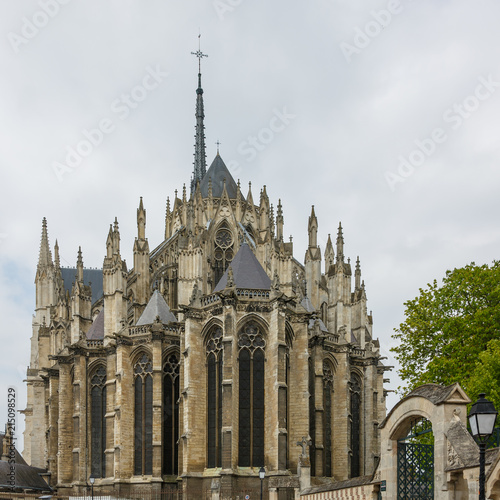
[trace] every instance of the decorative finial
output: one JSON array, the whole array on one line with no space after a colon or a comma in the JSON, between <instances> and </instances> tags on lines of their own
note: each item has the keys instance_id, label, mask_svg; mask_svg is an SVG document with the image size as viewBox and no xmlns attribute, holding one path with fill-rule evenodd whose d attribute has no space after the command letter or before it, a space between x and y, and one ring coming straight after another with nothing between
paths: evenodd
<instances>
[{"instance_id":1,"label":"decorative finial","mask_svg":"<svg viewBox=\"0 0 500 500\"><path fill-rule=\"evenodd\" d=\"M217 147L217 156L219 156L219 148L220 144L221 144L219 140L218 139L216 143Z\"/></svg>"},{"instance_id":2,"label":"decorative finial","mask_svg":"<svg viewBox=\"0 0 500 500\"><path fill-rule=\"evenodd\" d=\"M201 52L201 32L198 36L199 42L199 47L197 51L195 52L191 52L191 54L196 56L199 60L199 74L201 74L201 59L204 57L208 57L208 55Z\"/></svg>"}]
</instances>

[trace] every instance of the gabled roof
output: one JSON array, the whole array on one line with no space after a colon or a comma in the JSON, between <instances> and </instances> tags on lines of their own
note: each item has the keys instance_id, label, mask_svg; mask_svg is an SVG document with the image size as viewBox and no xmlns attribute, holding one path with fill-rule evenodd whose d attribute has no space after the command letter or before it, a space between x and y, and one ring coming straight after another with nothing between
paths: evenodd
<instances>
[{"instance_id":1,"label":"gabled roof","mask_svg":"<svg viewBox=\"0 0 500 500\"><path fill-rule=\"evenodd\" d=\"M214 292L220 291L226 288L227 284L229 268L232 269L234 284L236 288L245 289L271 290L271 280L247 244L243 243L235 257L215 288Z\"/></svg>"},{"instance_id":2,"label":"gabled roof","mask_svg":"<svg viewBox=\"0 0 500 500\"><path fill-rule=\"evenodd\" d=\"M158 316L163 324L177 321L176 317L171 311L163 296L156 290L155 290L142 314L137 323L137 326L152 324Z\"/></svg>"},{"instance_id":3,"label":"gabled roof","mask_svg":"<svg viewBox=\"0 0 500 500\"><path fill-rule=\"evenodd\" d=\"M92 305L103 296L103 273L102 269L83 269L83 278L84 284L88 286L91 282L92 294ZM65 291L69 291L71 295L72 288L72 284L76 281L77 269L75 268L61 268L61 272L64 284Z\"/></svg>"},{"instance_id":4,"label":"gabled roof","mask_svg":"<svg viewBox=\"0 0 500 500\"><path fill-rule=\"evenodd\" d=\"M237 185L228 169L219 154L217 155L200 183L200 188L203 199L208 196L209 186L209 179L211 179L212 185L212 197L219 198L222 196L224 181L226 181L226 188L229 198L235 199L237 194Z\"/></svg>"},{"instance_id":5,"label":"gabled roof","mask_svg":"<svg viewBox=\"0 0 500 500\"><path fill-rule=\"evenodd\" d=\"M102 309L97 316L90 327L87 333L87 339L99 340L104 338L104 309Z\"/></svg>"}]
</instances>

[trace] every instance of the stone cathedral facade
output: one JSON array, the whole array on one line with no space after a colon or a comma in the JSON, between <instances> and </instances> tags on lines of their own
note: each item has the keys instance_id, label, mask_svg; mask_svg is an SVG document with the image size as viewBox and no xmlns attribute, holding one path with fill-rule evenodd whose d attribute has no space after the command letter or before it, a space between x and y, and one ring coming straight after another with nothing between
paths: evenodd
<instances>
[{"instance_id":1,"label":"stone cathedral facade","mask_svg":"<svg viewBox=\"0 0 500 500\"><path fill-rule=\"evenodd\" d=\"M27 376L28 398L25 414L24 457L29 464L46 470L49 484L63 493L82 493L94 476L96 491L124 496L159 491L172 484L183 490L189 498L215 491L222 498L235 498L241 492L259 491L259 468L265 467L265 490L273 498L288 498L299 485L299 471L310 470L313 485L372 473L379 458L379 424L385 416L384 370L377 340L372 337L372 321L358 259L353 267L344 254L343 228L339 225L335 245L329 237L324 251L317 245L318 221L313 206L308 223L308 247L302 263L293 254L293 242L284 242L282 202L277 202L276 216L265 185L255 200L251 187L244 194L218 154L206 169L203 94L200 74L197 88L195 161L189 196L185 188L167 205L163 243L151 250L146 235L146 211L142 198L137 209L137 236L133 244L133 268L122 259L119 226L115 220L103 245L103 269L85 269L80 249L75 269L61 268L57 240L52 252L44 218L36 279L36 303Z\"/></svg>"}]
</instances>

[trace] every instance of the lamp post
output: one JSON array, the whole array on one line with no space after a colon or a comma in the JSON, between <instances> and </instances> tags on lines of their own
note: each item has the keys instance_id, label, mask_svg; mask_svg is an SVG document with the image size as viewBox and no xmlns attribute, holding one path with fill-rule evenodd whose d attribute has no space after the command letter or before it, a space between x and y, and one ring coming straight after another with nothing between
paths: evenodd
<instances>
[{"instance_id":1,"label":"lamp post","mask_svg":"<svg viewBox=\"0 0 500 500\"><path fill-rule=\"evenodd\" d=\"M469 422L473 436L479 444L480 452L480 464L479 487L479 500L485 500L485 453L487 440L493 432L498 412L495 409L493 403L485 399L485 393L481 393L478 400L472 407L468 417Z\"/></svg>"},{"instance_id":2,"label":"lamp post","mask_svg":"<svg viewBox=\"0 0 500 500\"><path fill-rule=\"evenodd\" d=\"M94 494L93 490L95 479L95 478L92 474L89 479L91 486L91 498L94 499Z\"/></svg>"},{"instance_id":3,"label":"lamp post","mask_svg":"<svg viewBox=\"0 0 500 500\"><path fill-rule=\"evenodd\" d=\"M263 498L263 481L265 477L265 468L262 466L259 471L259 477L261 482L260 495L260 499L262 500Z\"/></svg>"}]
</instances>

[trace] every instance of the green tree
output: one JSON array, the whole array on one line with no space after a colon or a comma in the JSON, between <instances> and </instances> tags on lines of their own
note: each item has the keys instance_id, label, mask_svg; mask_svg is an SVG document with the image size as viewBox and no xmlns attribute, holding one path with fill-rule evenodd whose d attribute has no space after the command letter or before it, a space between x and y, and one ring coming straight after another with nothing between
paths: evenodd
<instances>
[{"instance_id":1,"label":"green tree","mask_svg":"<svg viewBox=\"0 0 500 500\"><path fill-rule=\"evenodd\" d=\"M435 383L447 385L458 381L467 392L481 353L485 352L490 341L500 339L500 261L495 261L491 266L485 265L477 266L473 263L462 268L447 271L441 287L436 280L424 289L420 289L420 294L416 298L405 303L405 320L395 331L393 338L399 341L399 345L391 349L401 366L399 373L406 385L399 390L403 395L422 383ZM500 377L496 381L500 385Z\"/></svg>"},{"instance_id":2,"label":"green tree","mask_svg":"<svg viewBox=\"0 0 500 500\"><path fill-rule=\"evenodd\" d=\"M489 400L493 402L497 411L500 410L500 339L493 339L488 343L487 350L479 354L479 360L476 364L475 369L469 381L468 390L468 394L472 401L476 401L480 393L484 392Z\"/></svg>"}]
</instances>

